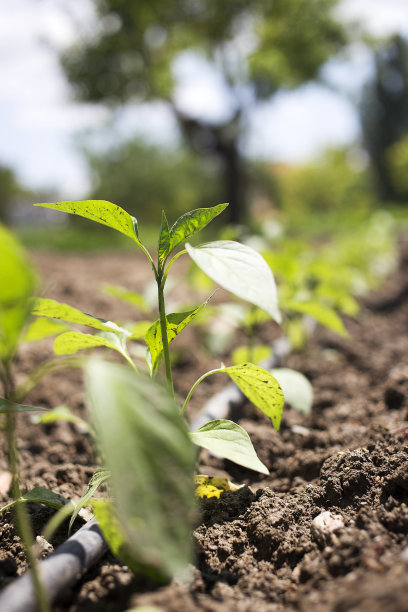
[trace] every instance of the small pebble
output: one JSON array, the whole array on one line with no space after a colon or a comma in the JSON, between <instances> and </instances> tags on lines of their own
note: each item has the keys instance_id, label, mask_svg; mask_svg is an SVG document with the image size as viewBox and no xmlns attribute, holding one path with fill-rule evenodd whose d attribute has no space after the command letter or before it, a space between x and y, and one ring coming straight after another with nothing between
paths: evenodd
<instances>
[{"instance_id":1,"label":"small pebble","mask_svg":"<svg viewBox=\"0 0 408 612\"><path fill-rule=\"evenodd\" d=\"M301 435L305 437L309 435L310 433L310 429L301 425L295 424L294 424L291 429L294 434L297 434Z\"/></svg>"},{"instance_id":2,"label":"small pebble","mask_svg":"<svg viewBox=\"0 0 408 612\"><path fill-rule=\"evenodd\" d=\"M311 529L313 535L316 539L320 541L324 541L327 537L331 535L338 530L344 527L344 523L342 517L339 515L334 514L329 511L325 511L320 514L314 518L312 522Z\"/></svg>"},{"instance_id":3,"label":"small pebble","mask_svg":"<svg viewBox=\"0 0 408 612\"><path fill-rule=\"evenodd\" d=\"M52 545L43 537L39 535L39 536L36 537L36 550L39 555L43 553L48 553L46 554L53 552L54 549Z\"/></svg>"}]
</instances>

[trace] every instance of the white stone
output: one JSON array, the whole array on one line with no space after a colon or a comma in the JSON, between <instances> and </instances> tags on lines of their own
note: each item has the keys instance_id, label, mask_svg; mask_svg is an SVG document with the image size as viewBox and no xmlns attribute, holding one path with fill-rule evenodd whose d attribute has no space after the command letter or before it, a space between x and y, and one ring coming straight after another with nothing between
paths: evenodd
<instances>
[{"instance_id":1,"label":"white stone","mask_svg":"<svg viewBox=\"0 0 408 612\"><path fill-rule=\"evenodd\" d=\"M344 523L342 518L340 515L334 514L329 511L325 511L320 514L313 519L311 527L312 531L315 536L319 538L332 534L338 530L344 527Z\"/></svg>"}]
</instances>

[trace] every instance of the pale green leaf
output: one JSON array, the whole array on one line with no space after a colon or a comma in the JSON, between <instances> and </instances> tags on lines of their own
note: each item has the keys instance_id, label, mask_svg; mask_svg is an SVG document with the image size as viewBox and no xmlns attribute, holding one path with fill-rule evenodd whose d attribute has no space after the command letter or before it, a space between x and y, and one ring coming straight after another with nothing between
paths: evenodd
<instances>
[{"instance_id":1,"label":"pale green leaf","mask_svg":"<svg viewBox=\"0 0 408 612\"><path fill-rule=\"evenodd\" d=\"M190 433L190 438L196 445L206 449L213 453L231 461L237 464L264 474L268 474L269 470L258 458L251 441L245 430L235 423L231 421L222 419L219 419L208 422L197 430Z\"/></svg>"},{"instance_id":2,"label":"pale green leaf","mask_svg":"<svg viewBox=\"0 0 408 612\"><path fill-rule=\"evenodd\" d=\"M191 258L207 275L224 288L241 298L265 310L276 322L281 323L281 317L278 306L277 291L272 271L262 256L253 249L247 246L234 241L225 240L208 243L195 248L186 243L186 248Z\"/></svg>"},{"instance_id":3,"label":"pale green leaf","mask_svg":"<svg viewBox=\"0 0 408 612\"><path fill-rule=\"evenodd\" d=\"M111 472L111 484L121 528L134 563L152 567L162 574L172 576L183 570L191 558L191 531L194 512L194 493L192 484L195 462L195 452L179 409L168 389L149 377L115 364L94 360L88 364L86 374L90 410L107 467Z\"/></svg>"},{"instance_id":4,"label":"pale green leaf","mask_svg":"<svg viewBox=\"0 0 408 612\"><path fill-rule=\"evenodd\" d=\"M174 223L170 230L170 235L168 253L172 251L183 241L201 230L225 209L228 205L226 202L210 208L200 208L184 214Z\"/></svg>"},{"instance_id":5,"label":"pale green leaf","mask_svg":"<svg viewBox=\"0 0 408 612\"><path fill-rule=\"evenodd\" d=\"M127 351L124 338L115 333L107 332L102 332L96 335L88 334L84 334L80 332L65 332L56 338L54 342L54 351L56 355L61 355L74 354L80 350L89 349L103 346L117 351L123 355L127 360L131 362L130 356Z\"/></svg>"},{"instance_id":6,"label":"pale green leaf","mask_svg":"<svg viewBox=\"0 0 408 612\"><path fill-rule=\"evenodd\" d=\"M113 322L84 313L77 309L67 304L59 302L55 300L47 298L36 298L32 308L32 314L39 316L47 317L61 320L69 322L88 326L103 331L111 331L126 335L131 335L124 329Z\"/></svg>"},{"instance_id":7,"label":"pale green leaf","mask_svg":"<svg viewBox=\"0 0 408 612\"><path fill-rule=\"evenodd\" d=\"M42 408L19 404L0 397L0 414L4 414L8 412L33 412L45 410L46 409Z\"/></svg>"},{"instance_id":8,"label":"pale green leaf","mask_svg":"<svg viewBox=\"0 0 408 612\"><path fill-rule=\"evenodd\" d=\"M300 372L287 368L275 368L271 370L271 374L275 377L282 389L285 398L285 402L290 404L299 411L305 414L310 414L313 403L313 389L311 384L307 378Z\"/></svg>"},{"instance_id":9,"label":"pale green leaf","mask_svg":"<svg viewBox=\"0 0 408 612\"><path fill-rule=\"evenodd\" d=\"M348 333L344 325L342 320L335 310L319 302L313 301L297 302L299 301L290 300L285 303L286 309L300 313L309 316L314 319L323 326L337 333L342 336L348 336Z\"/></svg>"},{"instance_id":10,"label":"pale green leaf","mask_svg":"<svg viewBox=\"0 0 408 612\"><path fill-rule=\"evenodd\" d=\"M23 341L28 343L42 340L54 336L70 329L67 324L43 317L38 318L33 320L27 329L25 333Z\"/></svg>"},{"instance_id":11,"label":"pale green leaf","mask_svg":"<svg viewBox=\"0 0 408 612\"><path fill-rule=\"evenodd\" d=\"M181 313L173 313L166 316L167 328L167 333L168 343L170 344L174 339L202 310L206 305L212 296L210 296L205 302L195 309ZM153 370L154 373L159 365L163 354L163 346L160 320L158 319L148 330L146 334L145 339L150 355L152 372Z\"/></svg>"},{"instance_id":12,"label":"pale green leaf","mask_svg":"<svg viewBox=\"0 0 408 612\"><path fill-rule=\"evenodd\" d=\"M19 243L9 231L0 224L0 360L7 361L13 354L19 341L20 335L29 315L30 309L30 299L34 291L36 278L34 270Z\"/></svg>"},{"instance_id":13,"label":"pale green leaf","mask_svg":"<svg viewBox=\"0 0 408 612\"><path fill-rule=\"evenodd\" d=\"M130 238L140 245L137 220L122 208L110 202L102 200L86 200L82 201L69 201L53 203L39 203L34 205L80 216L100 223L118 231Z\"/></svg>"},{"instance_id":14,"label":"pale green leaf","mask_svg":"<svg viewBox=\"0 0 408 612\"><path fill-rule=\"evenodd\" d=\"M88 349L102 346L117 350L117 347L107 340L97 335L87 334L79 332L66 332L57 337L54 342L54 351L56 355L74 354L78 351L84 349Z\"/></svg>"},{"instance_id":15,"label":"pale green leaf","mask_svg":"<svg viewBox=\"0 0 408 612\"><path fill-rule=\"evenodd\" d=\"M69 422L74 424L79 425L87 430L89 429L87 422L83 419L74 414L68 406L62 405L49 410L44 413L40 415L33 415L31 419L33 423L44 425L54 423L60 421Z\"/></svg>"}]
</instances>

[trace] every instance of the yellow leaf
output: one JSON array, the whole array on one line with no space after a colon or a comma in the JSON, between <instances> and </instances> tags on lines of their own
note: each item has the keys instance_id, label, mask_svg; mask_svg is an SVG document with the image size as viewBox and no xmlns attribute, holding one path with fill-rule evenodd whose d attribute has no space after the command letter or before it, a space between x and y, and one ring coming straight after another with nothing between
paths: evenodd
<instances>
[{"instance_id":1,"label":"yellow leaf","mask_svg":"<svg viewBox=\"0 0 408 612\"><path fill-rule=\"evenodd\" d=\"M196 475L194 478L196 488L195 491L196 495L201 498L206 497L208 498L215 497L219 498L222 492L227 491L236 491L245 485L235 485L226 478L212 477L205 475Z\"/></svg>"}]
</instances>

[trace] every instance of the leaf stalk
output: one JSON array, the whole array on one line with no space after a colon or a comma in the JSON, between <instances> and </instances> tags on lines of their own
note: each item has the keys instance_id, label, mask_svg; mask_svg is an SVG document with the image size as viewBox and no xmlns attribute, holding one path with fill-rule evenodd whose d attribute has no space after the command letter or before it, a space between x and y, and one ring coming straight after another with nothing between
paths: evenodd
<instances>
[{"instance_id":1,"label":"leaf stalk","mask_svg":"<svg viewBox=\"0 0 408 612\"><path fill-rule=\"evenodd\" d=\"M193 393L196 388L205 378L214 373L216 373L220 372L220 369L214 369L207 372L197 379L196 381L191 388L186 398L180 413L182 415L184 415L189 402Z\"/></svg>"}]
</instances>

